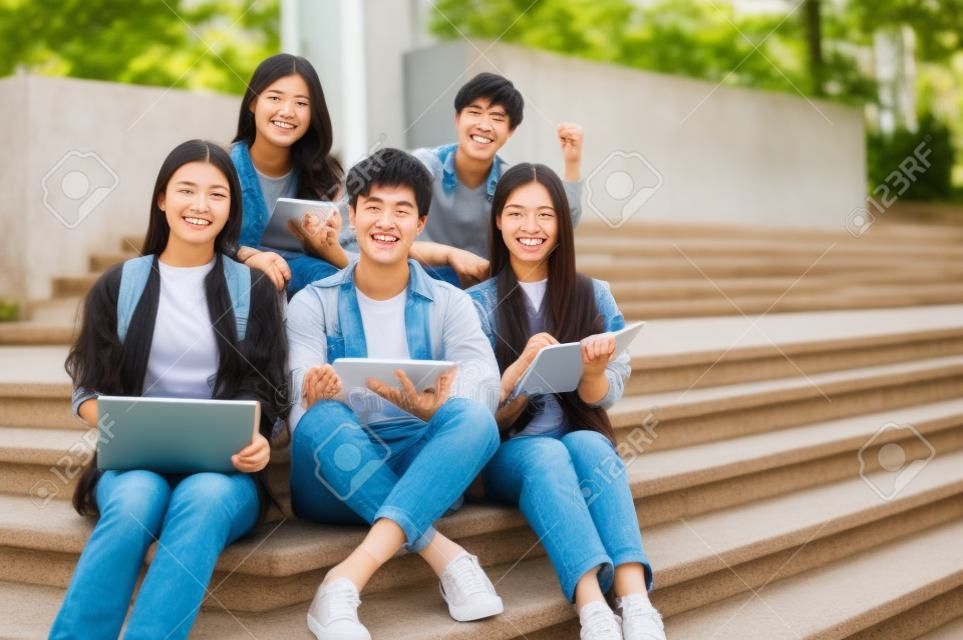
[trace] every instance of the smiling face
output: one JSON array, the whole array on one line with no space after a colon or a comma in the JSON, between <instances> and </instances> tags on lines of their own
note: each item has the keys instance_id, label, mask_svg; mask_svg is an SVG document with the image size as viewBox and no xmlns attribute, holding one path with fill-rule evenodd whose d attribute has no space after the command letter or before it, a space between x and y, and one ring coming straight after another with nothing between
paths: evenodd
<instances>
[{"instance_id":1,"label":"smiling face","mask_svg":"<svg viewBox=\"0 0 963 640\"><path fill-rule=\"evenodd\" d=\"M197 161L184 164L173 173L164 192L160 193L157 200L159 208L164 211L170 230L170 239L193 245L212 244L229 219L231 198L228 179L217 167L210 163Z\"/></svg>"},{"instance_id":2,"label":"smiling face","mask_svg":"<svg viewBox=\"0 0 963 640\"><path fill-rule=\"evenodd\" d=\"M483 161L491 161L499 149L505 144L512 134L509 119L504 108L499 105L492 105L486 98L478 98L463 108L455 117L455 125L458 136L459 149L473 159Z\"/></svg>"},{"instance_id":3,"label":"smiling face","mask_svg":"<svg viewBox=\"0 0 963 640\"><path fill-rule=\"evenodd\" d=\"M541 183L533 181L520 186L510 193L496 223L511 257L511 262L520 278L519 269L529 273L536 267L545 262L558 243L558 227L557 214L548 191Z\"/></svg>"},{"instance_id":4,"label":"smiling face","mask_svg":"<svg viewBox=\"0 0 963 640\"><path fill-rule=\"evenodd\" d=\"M311 124L310 97L307 84L299 74L293 74L278 79L267 87L254 101L250 107L254 117L257 137L277 147L289 147L306 134Z\"/></svg>"},{"instance_id":5,"label":"smiling face","mask_svg":"<svg viewBox=\"0 0 963 640\"><path fill-rule=\"evenodd\" d=\"M371 186L368 196L358 194L355 207L350 208L351 223L355 226L359 250L364 258L383 265L391 265L406 261L412 244L423 229L427 217L419 218L414 190L408 186L384 186L375 184Z\"/></svg>"}]
</instances>

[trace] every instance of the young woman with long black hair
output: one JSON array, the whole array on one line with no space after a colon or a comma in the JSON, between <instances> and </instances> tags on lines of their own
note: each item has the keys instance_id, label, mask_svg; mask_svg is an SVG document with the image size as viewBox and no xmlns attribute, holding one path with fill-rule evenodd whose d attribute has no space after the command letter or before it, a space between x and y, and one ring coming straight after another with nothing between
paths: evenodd
<instances>
[{"instance_id":1,"label":"young woman with long black hair","mask_svg":"<svg viewBox=\"0 0 963 640\"><path fill-rule=\"evenodd\" d=\"M157 552L142 583L126 629L126 638L186 638L197 614L218 557L225 546L252 531L270 499L261 473L269 461L271 436L282 426L286 408L286 340L282 322L282 300L268 279L231 260L241 226L240 187L227 151L209 142L194 140L178 145L164 161L151 194L150 219L142 256L108 270L94 285L86 299L81 330L65 364L74 384L73 410L89 427L98 424L98 395L258 400L262 412L258 435L231 459L237 472L166 475L147 470L98 471L93 459L74 493L74 505L80 514L100 516L78 562L50 638L118 638L148 546L157 540ZM134 271L146 276L139 291L130 285Z\"/></svg>"},{"instance_id":2,"label":"young woman with long black hair","mask_svg":"<svg viewBox=\"0 0 963 640\"><path fill-rule=\"evenodd\" d=\"M647 598L653 575L644 551L634 505L622 460L614 448L615 434L605 410L620 397L630 371L628 353L616 354L613 332L624 327L624 320L606 284L576 272L572 219L561 179L546 166L526 163L513 166L499 180L492 201L490 229L492 278L469 290L502 372L502 397L504 402L541 349L554 343L581 342L583 373L576 391L528 398L521 396L501 406L496 417L504 441L481 475L486 498L519 506L540 540L558 574L564 594L579 610L582 640L665 640L661 619ZM614 590L622 620L607 605L605 595Z\"/></svg>"},{"instance_id":3,"label":"young woman with long black hair","mask_svg":"<svg viewBox=\"0 0 963 640\"><path fill-rule=\"evenodd\" d=\"M320 79L312 65L305 58L288 54L278 54L263 61L254 72L242 99L237 128L231 151L231 157L238 171L243 197L243 221L237 259L268 274L279 290L286 285L291 296L307 284L332 274L347 265L348 257L337 238L343 222L339 213L323 228L299 235L307 252L286 251L262 245L261 241L276 200L281 197L315 200L336 200L342 192L343 170L331 153L333 141L332 125Z\"/></svg>"}]
</instances>

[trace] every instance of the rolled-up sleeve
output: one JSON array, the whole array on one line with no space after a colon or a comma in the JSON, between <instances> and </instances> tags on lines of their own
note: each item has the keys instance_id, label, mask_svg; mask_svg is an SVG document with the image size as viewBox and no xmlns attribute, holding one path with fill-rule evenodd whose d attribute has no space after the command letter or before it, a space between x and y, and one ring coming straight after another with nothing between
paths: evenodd
<instances>
[{"instance_id":1,"label":"rolled-up sleeve","mask_svg":"<svg viewBox=\"0 0 963 640\"><path fill-rule=\"evenodd\" d=\"M625 383L631 375L631 360L629 351L626 350L619 354L607 365L605 373L608 384L608 389L604 397L599 401L591 405L605 409L611 408L623 395ZM624 317L619 309L615 300L610 291L608 283L596 280L594 284L596 303L606 331L611 332L618 331L625 327Z\"/></svg>"},{"instance_id":2,"label":"rolled-up sleeve","mask_svg":"<svg viewBox=\"0 0 963 640\"><path fill-rule=\"evenodd\" d=\"M494 413L498 404L500 389L500 376L497 363L489 339L483 331L474 304L468 295L460 291L453 292L444 318L444 359L457 362L459 367L451 393L451 397L461 397L481 402Z\"/></svg>"},{"instance_id":3,"label":"rolled-up sleeve","mask_svg":"<svg viewBox=\"0 0 963 640\"><path fill-rule=\"evenodd\" d=\"M323 308L317 295L309 289L298 293L289 304L287 311L286 329L289 343L289 358L291 399L292 405L289 420L292 431L306 411L302 404L304 374L312 367L324 365L327 361L327 343L325 331L325 321Z\"/></svg>"},{"instance_id":4,"label":"rolled-up sleeve","mask_svg":"<svg viewBox=\"0 0 963 640\"><path fill-rule=\"evenodd\" d=\"M93 390L82 387L73 388L71 404L73 416L80 418L79 410L81 405L89 399L96 399L101 394Z\"/></svg>"}]
</instances>

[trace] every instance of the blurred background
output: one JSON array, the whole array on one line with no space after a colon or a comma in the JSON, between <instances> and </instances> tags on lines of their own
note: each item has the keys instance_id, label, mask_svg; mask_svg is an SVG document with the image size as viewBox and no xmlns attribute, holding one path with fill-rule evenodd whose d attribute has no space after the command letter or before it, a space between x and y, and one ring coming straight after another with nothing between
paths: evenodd
<instances>
[{"instance_id":1,"label":"blurred background","mask_svg":"<svg viewBox=\"0 0 963 640\"><path fill-rule=\"evenodd\" d=\"M510 77L525 97L525 119L501 152L509 162L536 161L563 168L555 126L567 120L583 125L583 218L576 235L579 270L608 282L626 319L648 322L631 350L633 374L610 413L655 574L653 601L665 617L668 638L946 640L963 638L963 241L963 0L0 0L0 116L5 154L0 155L0 524L0 600L18 616L0 617L0 637L44 638L90 528L70 509L69 497L96 438L83 439L69 410L71 385L62 367L85 293L105 269L139 254L156 172L170 148L190 137L232 142L246 82L261 59L281 51L305 55L319 71L334 125L334 151L346 166L384 145L410 149L454 141L453 95L472 75L486 70ZM572 608L555 589L551 568L532 533L514 510L472 504L438 526L476 552L506 601L506 614L480 625L453 625L438 605L437 585L427 568L409 556L393 559L365 594L364 618L378 638L548 640L578 637ZM291 517L224 552L195 637L305 638L304 613L320 577L362 539L361 528L316 528ZM288 517L288 455L279 450L268 473ZM583 498L613 480L599 469L583 488Z\"/></svg>"}]
</instances>

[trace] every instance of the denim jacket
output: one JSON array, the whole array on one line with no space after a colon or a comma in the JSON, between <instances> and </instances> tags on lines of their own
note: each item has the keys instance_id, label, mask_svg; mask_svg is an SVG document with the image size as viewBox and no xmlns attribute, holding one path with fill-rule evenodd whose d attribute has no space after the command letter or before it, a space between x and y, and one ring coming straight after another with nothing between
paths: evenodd
<instances>
[{"instance_id":1,"label":"denim jacket","mask_svg":"<svg viewBox=\"0 0 963 640\"><path fill-rule=\"evenodd\" d=\"M481 328L478 317L467 294L450 284L433 279L414 260L408 260L410 273L405 314L405 326L409 354L412 359L452 360L459 365L450 396L479 400L493 412L497 405L500 382L499 370L492 349ZM301 399L304 374L309 368L332 362L339 357L367 357L366 340L354 280L357 263L353 262L346 268L327 278L308 285L291 300L287 314L287 331L289 339L292 399ZM297 401L291 412L290 424L293 430L306 411ZM362 422L368 421L360 407L350 403Z\"/></svg>"},{"instance_id":2,"label":"denim jacket","mask_svg":"<svg viewBox=\"0 0 963 640\"><path fill-rule=\"evenodd\" d=\"M494 350L497 337L495 324L497 317L495 312L499 304L496 278L490 278L468 290L480 319L482 328ZM630 358L628 350L616 355L607 366L605 374L609 384L607 393L600 401L592 405L606 409L614 405L623 395L625 382L631 374ZM603 321L605 331L618 331L625 327L625 322L607 282L593 279L595 302Z\"/></svg>"}]
</instances>

